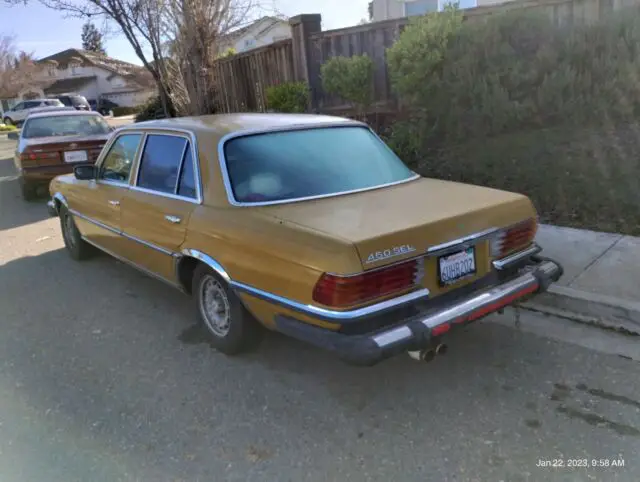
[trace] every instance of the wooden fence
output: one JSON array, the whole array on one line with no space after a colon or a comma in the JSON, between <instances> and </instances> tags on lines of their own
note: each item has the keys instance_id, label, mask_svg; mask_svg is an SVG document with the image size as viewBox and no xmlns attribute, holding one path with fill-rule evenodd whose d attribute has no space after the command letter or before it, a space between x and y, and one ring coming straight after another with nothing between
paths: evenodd
<instances>
[{"instance_id":1,"label":"wooden fence","mask_svg":"<svg viewBox=\"0 0 640 482\"><path fill-rule=\"evenodd\" d=\"M291 19L292 39L217 61L214 77L218 87L217 108L223 112L244 111L266 111L265 89L269 86L288 81L300 81L309 83L312 95L312 110L323 112L342 112L351 109L342 99L327 94L323 91L319 68L331 57L367 54L374 61L374 99L376 111L393 111L395 102L391 89L386 61L386 51L397 39L410 19L403 18L329 31L320 31L321 15L302 15ZM517 9L535 10L549 15L557 25L568 25L576 23L593 23L621 8L640 5L640 0L516 0L507 3L464 10L465 21L479 21L495 14Z\"/></svg>"}]
</instances>

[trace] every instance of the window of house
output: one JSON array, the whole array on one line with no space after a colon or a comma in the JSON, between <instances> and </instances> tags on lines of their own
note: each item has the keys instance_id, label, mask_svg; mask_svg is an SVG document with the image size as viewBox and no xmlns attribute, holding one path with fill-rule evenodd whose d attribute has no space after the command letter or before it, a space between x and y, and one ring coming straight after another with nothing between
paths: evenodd
<instances>
[{"instance_id":1,"label":"window of house","mask_svg":"<svg viewBox=\"0 0 640 482\"><path fill-rule=\"evenodd\" d=\"M245 50L253 48L256 46L256 40L254 39L245 39L244 44L244 48Z\"/></svg>"},{"instance_id":2,"label":"window of house","mask_svg":"<svg viewBox=\"0 0 640 482\"><path fill-rule=\"evenodd\" d=\"M48 67L48 75L52 77L55 77L56 75L56 70L57 70L55 65L51 65L49 66Z\"/></svg>"},{"instance_id":3,"label":"window of house","mask_svg":"<svg viewBox=\"0 0 640 482\"><path fill-rule=\"evenodd\" d=\"M135 157L141 138L141 134L123 134L114 142L101 165L98 179L122 183L127 183Z\"/></svg>"},{"instance_id":4,"label":"window of house","mask_svg":"<svg viewBox=\"0 0 640 482\"><path fill-rule=\"evenodd\" d=\"M139 187L168 194L180 195L188 197L196 197L190 195L189 183L195 190L195 184L193 180L193 163L187 138L179 136L161 135L148 135L141 160L137 186ZM190 164L187 169L181 169L184 160Z\"/></svg>"},{"instance_id":5,"label":"window of house","mask_svg":"<svg viewBox=\"0 0 640 482\"><path fill-rule=\"evenodd\" d=\"M407 0L405 3L405 16L416 16L438 11L438 0Z\"/></svg>"}]
</instances>

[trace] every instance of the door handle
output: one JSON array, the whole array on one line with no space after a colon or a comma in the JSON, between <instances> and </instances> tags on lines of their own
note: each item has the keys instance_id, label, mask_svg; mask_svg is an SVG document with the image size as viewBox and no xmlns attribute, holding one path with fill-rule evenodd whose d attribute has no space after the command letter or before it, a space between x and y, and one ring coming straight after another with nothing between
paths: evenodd
<instances>
[{"instance_id":1,"label":"door handle","mask_svg":"<svg viewBox=\"0 0 640 482\"><path fill-rule=\"evenodd\" d=\"M181 222L181 218L176 216L170 215L165 215L165 219L169 222L174 224L178 224Z\"/></svg>"},{"instance_id":2,"label":"door handle","mask_svg":"<svg viewBox=\"0 0 640 482\"><path fill-rule=\"evenodd\" d=\"M112 206L116 207L120 205L120 202L115 200L109 200L108 203Z\"/></svg>"}]
</instances>

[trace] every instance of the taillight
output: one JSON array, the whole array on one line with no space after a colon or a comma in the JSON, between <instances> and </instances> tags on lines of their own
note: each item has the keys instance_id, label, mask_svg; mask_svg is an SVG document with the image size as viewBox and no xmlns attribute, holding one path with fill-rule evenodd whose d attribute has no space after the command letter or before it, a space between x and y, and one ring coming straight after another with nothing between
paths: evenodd
<instances>
[{"instance_id":1,"label":"taillight","mask_svg":"<svg viewBox=\"0 0 640 482\"><path fill-rule=\"evenodd\" d=\"M502 230L492 239L491 246L491 255L495 258L500 258L519 250L525 248L530 245L534 238L537 230L537 221L532 218Z\"/></svg>"},{"instance_id":2,"label":"taillight","mask_svg":"<svg viewBox=\"0 0 640 482\"><path fill-rule=\"evenodd\" d=\"M416 259L384 268L349 276L343 276L325 273L321 276L313 291L313 300L327 306L342 308L359 304L397 292L406 290L420 283L424 275L423 259Z\"/></svg>"},{"instance_id":3,"label":"taillight","mask_svg":"<svg viewBox=\"0 0 640 482\"><path fill-rule=\"evenodd\" d=\"M23 164L25 163L37 164L41 161L60 161L60 156L59 152L55 151L51 152L36 152L28 150L22 153L20 157Z\"/></svg>"}]
</instances>

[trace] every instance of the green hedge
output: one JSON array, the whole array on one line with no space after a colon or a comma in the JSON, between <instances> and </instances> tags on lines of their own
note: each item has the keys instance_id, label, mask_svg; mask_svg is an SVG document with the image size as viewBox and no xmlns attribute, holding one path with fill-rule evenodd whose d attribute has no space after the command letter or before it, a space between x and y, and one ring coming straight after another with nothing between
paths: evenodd
<instances>
[{"instance_id":1,"label":"green hedge","mask_svg":"<svg viewBox=\"0 0 640 482\"><path fill-rule=\"evenodd\" d=\"M309 89L306 83L302 82L289 82L268 87L266 90L267 107L277 112L288 113L304 113L307 109L309 101Z\"/></svg>"},{"instance_id":2,"label":"green hedge","mask_svg":"<svg viewBox=\"0 0 640 482\"><path fill-rule=\"evenodd\" d=\"M412 21L388 53L391 80L402 106L401 120L394 124L389 142L407 163L425 175L489 186L524 193L532 197L543 220L560 224L640 235L640 8L632 7L614 14L595 25L563 25L557 28L547 17L518 11L490 16L482 21L462 21L458 11L450 9L443 14L430 15Z\"/></svg>"}]
</instances>

